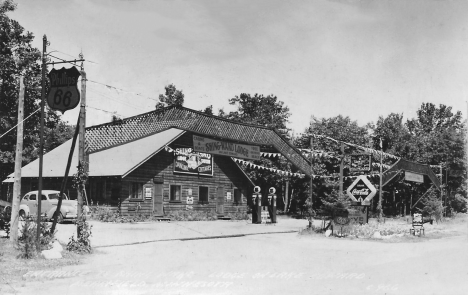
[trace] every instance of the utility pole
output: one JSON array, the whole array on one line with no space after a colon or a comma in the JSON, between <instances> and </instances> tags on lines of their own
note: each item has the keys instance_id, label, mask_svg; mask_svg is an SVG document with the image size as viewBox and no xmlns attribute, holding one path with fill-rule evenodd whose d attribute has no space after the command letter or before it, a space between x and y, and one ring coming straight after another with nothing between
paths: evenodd
<instances>
[{"instance_id":1,"label":"utility pole","mask_svg":"<svg viewBox=\"0 0 468 295\"><path fill-rule=\"evenodd\" d=\"M310 139L310 159L311 163L310 174L310 215L311 213L310 219L311 217L309 225L311 229L312 227L312 219L313 201L313 162L314 158L313 153L313 134L311 134Z\"/></svg>"},{"instance_id":2,"label":"utility pole","mask_svg":"<svg viewBox=\"0 0 468 295\"><path fill-rule=\"evenodd\" d=\"M379 212L379 221L381 221L383 215L382 208L382 169L383 151L382 138L380 138L380 168L379 187L379 199L377 207L377 209ZM406 203L405 201L405 205L406 207Z\"/></svg>"},{"instance_id":3,"label":"utility pole","mask_svg":"<svg viewBox=\"0 0 468 295\"><path fill-rule=\"evenodd\" d=\"M285 202L284 213L287 214L288 198L289 182L289 175L286 180L285 189Z\"/></svg>"},{"instance_id":4,"label":"utility pole","mask_svg":"<svg viewBox=\"0 0 468 295\"><path fill-rule=\"evenodd\" d=\"M15 171L13 192L12 207L11 218L10 222L11 226L11 233L10 240L15 243L17 242L18 238L19 209L21 194L21 171L22 159L23 141L23 137L24 97L25 91L24 82L24 78L22 74L19 79L19 90L18 113L17 142L16 146L15 165Z\"/></svg>"},{"instance_id":5,"label":"utility pole","mask_svg":"<svg viewBox=\"0 0 468 295\"><path fill-rule=\"evenodd\" d=\"M40 250L40 234L41 226L40 228L41 216L41 212L42 190L42 183L43 161L44 137L44 118L45 96L45 74L47 65L46 64L46 49L48 41L45 34L43 37L43 44L42 67L41 95L41 110L40 133L39 161L39 170L38 191L37 200L38 204L37 209L38 207L37 218L37 230L36 241L37 249Z\"/></svg>"},{"instance_id":6,"label":"utility pole","mask_svg":"<svg viewBox=\"0 0 468 295\"><path fill-rule=\"evenodd\" d=\"M79 127L79 162L78 166L81 166L86 173L87 170L87 163L85 163L85 137L86 115L86 73L82 67L81 74L81 97ZM84 186L80 183L77 189L78 195L77 200L78 198L77 218L80 219L82 218L83 200L83 194ZM77 234L79 235L80 228L77 226ZM81 54L80 56L82 60L83 59Z\"/></svg>"},{"instance_id":7,"label":"utility pole","mask_svg":"<svg viewBox=\"0 0 468 295\"><path fill-rule=\"evenodd\" d=\"M340 171L340 180L339 195L341 199L343 196L343 183L344 165L344 160L345 156L344 149L344 144L345 143L341 142L341 154Z\"/></svg>"}]
</instances>

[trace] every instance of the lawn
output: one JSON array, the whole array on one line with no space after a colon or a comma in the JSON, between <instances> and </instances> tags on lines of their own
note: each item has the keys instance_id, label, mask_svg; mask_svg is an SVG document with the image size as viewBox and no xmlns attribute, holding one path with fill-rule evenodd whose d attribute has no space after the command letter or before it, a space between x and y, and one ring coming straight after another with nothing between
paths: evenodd
<instances>
[{"instance_id":1,"label":"lawn","mask_svg":"<svg viewBox=\"0 0 468 295\"><path fill-rule=\"evenodd\" d=\"M63 259L47 260L43 258L27 259L20 259L16 258L20 253L7 238L1 236L0 241L0 294L3 293L2 290L8 290L10 293L14 291L12 284L18 285L19 281L25 280L23 275L30 271L58 269L64 266L79 264L82 256L65 251L62 251Z\"/></svg>"}]
</instances>

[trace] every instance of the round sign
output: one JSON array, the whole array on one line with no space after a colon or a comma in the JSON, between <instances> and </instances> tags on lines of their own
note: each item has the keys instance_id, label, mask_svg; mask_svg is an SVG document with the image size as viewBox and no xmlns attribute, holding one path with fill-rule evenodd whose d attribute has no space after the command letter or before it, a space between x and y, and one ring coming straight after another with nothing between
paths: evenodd
<instances>
[{"instance_id":1,"label":"round sign","mask_svg":"<svg viewBox=\"0 0 468 295\"><path fill-rule=\"evenodd\" d=\"M62 68L59 70L52 69L48 75L50 82L50 87L48 92L46 101L48 105L51 109L60 111L63 113L68 110L74 109L78 104L80 100L80 94L78 90L77 85L78 79L81 74L75 67L68 69Z\"/></svg>"},{"instance_id":2,"label":"round sign","mask_svg":"<svg viewBox=\"0 0 468 295\"><path fill-rule=\"evenodd\" d=\"M259 186L255 186L254 188L254 192L257 193L258 193L262 190L261 189Z\"/></svg>"},{"instance_id":3,"label":"round sign","mask_svg":"<svg viewBox=\"0 0 468 295\"><path fill-rule=\"evenodd\" d=\"M274 194L276 191L277 190L273 187L272 186L269 190L270 195L271 194Z\"/></svg>"}]
</instances>

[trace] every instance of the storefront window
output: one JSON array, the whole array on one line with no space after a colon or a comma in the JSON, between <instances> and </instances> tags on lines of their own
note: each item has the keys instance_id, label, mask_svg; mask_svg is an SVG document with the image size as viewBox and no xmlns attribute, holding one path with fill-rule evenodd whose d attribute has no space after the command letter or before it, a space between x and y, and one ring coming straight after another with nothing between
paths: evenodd
<instances>
[{"instance_id":1,"label":"storefront window","mask_svg":"<svg viewBox=\"0 0 468 295\"><path fill-rule=\"evenodd\" d=\"M143 197L143 185L144 184L135 182L130 184L130 199L142 199Z\"/></svg>"},{"instance_id":2,"label":"storefront window","mask_svg":"<svg viewBox=\"0 0 468 295\"><path fill-rule=\"evenodd\" d=\"M170 188L170 201L180 201L181 199L181 186L179 185L171 185Z\"/></svg>"},{"instance_id":3,"label":"storefront window","mask_svg":"<svg viewBox=\"0 0 468 295\"><path fill-rule=\"evenodd\" d=\"M199 203L206 204L208 203L208 187L202 186L200 186L199 189Z\"/></svg>"}]
</instances>

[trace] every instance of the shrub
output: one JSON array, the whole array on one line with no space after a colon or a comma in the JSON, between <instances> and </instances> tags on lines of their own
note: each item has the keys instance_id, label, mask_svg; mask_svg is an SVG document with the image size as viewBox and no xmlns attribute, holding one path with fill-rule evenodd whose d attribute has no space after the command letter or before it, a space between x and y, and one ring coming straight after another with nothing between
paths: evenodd
<instances>
[{"instance_id":1,"label":"shrub","mask_svg":"<svg viewBox=\"0 0 468 295\"><path fill-rule=\"evenodd\" d=\"M8 206L1 211L0 216L0 231L2 228L5 232L8 239L10 232L10 226L11 212L11 208L12 207Z\"/></svg>"},{"instance_id":2,"label":"shrub","mask_svg":"<svg viewBox=\"0 0 468 295\"><path fill-rule=\"evenodd\" d=\"M91 243L90 238L92 234L91 229L93 228L86 222L85 218L80 218L77 222L78 235L76 241L73 234L69 242L66 247L67 251L73 252L81 254L88 253L92 253Z\"/></svg>"},{"instance_id":3,"label":"shrub","mask_svg":"<svg viewBox=\"0 0 468 295\"><path fill-rule=\"evenodd\" d=\"M250 215L245 211L240 211L239 208L236 208L236 212L235 213L231 213L227 214L227 217L231 218L231 220L249 220L251 219L251 215Z\"/></svg>"},{"instance_id":4,"label":"shrub","mask_svg":"<svg viewBox=\"0 0 468 295\"><path fill-rule=\"evenodd\" d=\"M37 257L38 253L43 250L47 250L52 248L52 243L55 239L55 232L51 234L51 229L49 224L44 221L40 221L39 250L36 243L37 229L37 225L35 221L29 218L27 218L22 226L18 240L18 247L21 253L17 256L20 258L24 258L29 259Z\"/></svg>"},{"instance_id":5,"label":"shrub","mask_svg":"<svg viewBox=\"0 0 468 295\"><path fill-rule=\"evenodd\" d=\"M372 238L375 232L379 232L381 236L388 236L396 234L405 234L409 232L409 229L407 225L402 225L387 223L370 223L361 225L359 224L351 223L347 228L347 234L354 237L361 238Z\"/></svg>"},{"instance_id":6,"label":"shrub","mask_svg":"<svg viewBox=\"0 0 468 295\"><path fill-rule=\"evenodd\" d=\"M442 201L437 197L435 192L431 192L428 197L428 198L423 201L424 206L422 211L424 216L429 216L437 222L441 221L443 217L444 207Z\"/></svg>"},{"instance_id":7,"label":"shrub","mask_svg":"<svg viewBox=\"0 0 468 295\"><path fill-rule=\"evenodd\" d=\"M192 211L180 210L178 211L174 211L169 214L169 216L171 220L180 221L208 221L217 220L217 214L212 210L208 212L202 211Z\"/></svg>"}]
</instances>

